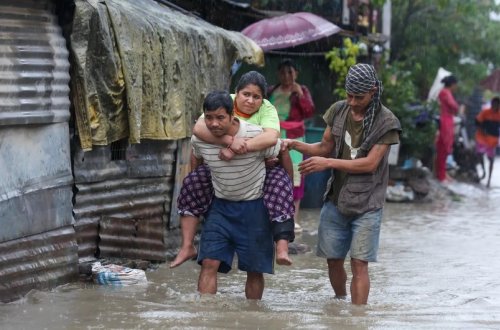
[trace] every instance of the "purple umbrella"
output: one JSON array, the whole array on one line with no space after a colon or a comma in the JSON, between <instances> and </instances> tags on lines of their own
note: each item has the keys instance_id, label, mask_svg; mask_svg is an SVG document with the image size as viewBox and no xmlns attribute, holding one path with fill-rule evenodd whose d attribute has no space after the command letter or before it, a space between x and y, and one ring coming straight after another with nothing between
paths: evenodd
<instances>
[{"instance_id":1,"label":"purple umbrella","mask_svg":"<svg viewBox=\"0 0 500 330\"><path fill-rule=\"evenodd\" d=\"M242 33L257 43L264 51L269 50L287 48L303 44L329 36L342 30L339 27L323 18L308 12L297 12L299 13L288 14L261 20L252 24L243 30Z\"/></svg>"}]
</instances>

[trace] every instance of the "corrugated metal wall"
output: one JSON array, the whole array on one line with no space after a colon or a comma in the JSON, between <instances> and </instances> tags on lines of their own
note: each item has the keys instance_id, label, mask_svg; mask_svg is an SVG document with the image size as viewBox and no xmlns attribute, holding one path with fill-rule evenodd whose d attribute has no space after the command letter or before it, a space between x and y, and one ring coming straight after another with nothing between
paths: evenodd
<instances>
[{"instance_id":1,"label":"corrugated metal wall","mask_svg":"<svg viewBox=\"0 0 500 330\"><path fill-rule=\"evenodd\" d=\"M63 283L77 276L77 260L76 237L72 224L72 175L71 171L68 122L70 102L68 96L69 69L68 54L65 41L58 26L49 1L34 1L18 0L0 2L0 244L0 300L7 301L16 298L33 288L48 287Z\"/></svg>"},{"instance_id":2,"label":"corrugated metal wall","mask_svg":"<svg viewBox=\"0 0 500 330\"><path fill-rule=\"evenodd\" d=\"M76 186L74 213L76 222L75 227L77 233L80 262L90 261L98 257L118 257L162 261L166 259L165 235L168 228L172 194L174 182L175 152L177 148L177 141L157 141L145 140L140 144L128 145L125 141L107 146L94 146L93 151L83 152L77 145L74 157L74 171Z\"/></svg>"},{"instance_id":3,"label":"corrugated metal wall","mask_svg":"<svg viewBox=\"0 0 500 330\"><path fill-rule=\"evenodd\" d=\"M126 141L117 141L107 146L94 146L93 151L83 152L79 146L77 132L70 132L68 124L70 117L68 52L50 0L1 0L0 5L0 301L8 301L19 298L31 289L50 288L78 278L78 263L92 261L97 257L115 257L163 261L179 243L179 221L174 204L181 181L188 169L189 153L189 140L177 141L160 141L142 140L140 144L129 145Z\"/></svg>"},{"instance_id":4,"label":"corrugated metal wall","mask_svg":"<svg viewBox=\"0 0 500 330\"><path fill-rule=\"evenodd\" d=\"M77 258L77 248L73 226L69 226L39 234L0 243L0 300L5 302L19 298L32 289L46 289L75 280L78 273Z\"/></svg>"}]
</instances>

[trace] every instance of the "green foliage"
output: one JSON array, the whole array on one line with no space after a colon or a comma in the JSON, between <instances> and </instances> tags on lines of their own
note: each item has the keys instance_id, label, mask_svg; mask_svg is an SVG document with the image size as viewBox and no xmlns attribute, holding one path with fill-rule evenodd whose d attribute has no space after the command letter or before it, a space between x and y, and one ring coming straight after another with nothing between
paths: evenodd
<instances>
[{"instance_id":1,"label":"green foliage","mask_svg":"<svg viewBox=\"0 0 500 330\"><path fill-rule=\"evenodd\" d=\"M436 124L431 121L424 125L415 123L416 112L408 106L411 102L426 99L438 69L442 67L454 73L460 79L458 95L470 95L480 80L486 76L488 66L500 66L500 43L496 42L500 37L500 22L489 20L490 11L498 11L499 7L493 1L445 0L401 0L392 2L391 66L386 68L382 74L386 87L383 97L385 103L399 118L403 127L401 156L404 158L411 157L422 159L430 152L434 142ZM430 104L424 104L431 116L438 114L437 102Z\"/></svg>"},{"instance_id":2,"label":"green foliage","mask_svg":"<svg viewBox=\"0 0 500 330\"><path fill-rule=\"evenodd\" d=\"M376 8L380 8L381 7L385 4L386 0L371 0L371 4Z\"/></svg>"},{"instance_id":3,"label":"green foliage","mask_svg":"<svg viewBox=\"0 0 500 330\"><path fill-rule=\"evenodd\" d=\"M436 129L436 125L432 119L437 110L436 104L420 104L417 92L417 88L414 82L414 72L421 72L422 70L419 64L415 64L411 70L404 69L405 64L396 62L389 65L383 61L379 66L383 68L379 74L384 87L382 95L382 103L394 112L400 121L402 126L403 131L401 137L401 159L414 157L420 159L424 158L433 144ZM335 74L337 78L335 87L334 94L340 98L345 98L346 94L344 85L349 67L356 64L356 60L359 53L359 45L346 38L344 41L344 48L340 49L337 48L333 49L326 54L326 58L329 62L329 67ZM424 116L423 120L419 121L421 116ZM416 108L414 104L419 104Z\"/></svg>"},{"instance_id":4,"label":"green foliage","mask_svg":"<svg viewBox=\"0 0 500 330\"><path fill-rule=\"evenodd\" d=\"M418 103L417 88L414 83L414 72L422 72L421 66L417 63L409 70L404 69L405 64L396 62L390 65L384 61L379 65L383 68L380 74L380 78L384 86L384 91L382 94L382 103L394 112L400 121L402 126L403 132L401 136L401 159L413 157L422 159L433 144L436 128L436 126L431 119L437 108L430 105L421 106L417 109L410 105ZM346 97L345 82L349 67L357 63L357 58L359 54L360 50L359 44L352 42L350 38L345 38L343 42L343 48L335 48L328 52L325 56L329 64L330 71L333 71L336 77L336 82L333 94L342 99ZM428 120L417 124L418 118L425 112L428 116Z\"/></svg>"},{"instance_id":5,"label":"green foliage","mask_svg":"<svg viewBox=\"0 0 500 330\"><path fill-rule=\"evenodd\" d=\"M395 114L399 108L403 108L405 104L415 103L418 100L415 93L416 89L415 84L414 86L412 71L407 71L401 68L401 64L396 62L391 65L383 65L384 68L379 75L384 86L384 90L382 96L382 102L387 106L392 109Z\"/></svg>"},{"instance_id":6,"label":"green foliage","mask_svg":"<svg viewBox=\"0 0 500 330\"><path fill-rule=\"evenodd\" d=\"M348 38L343 39L343 48L334 48L325 54L325 59L329 62L329 66L330 70L334 72L336 76L336 82L333 94L341 98L345 98L346 94L344 86L345 79L347 75L349 67L357 63L357 57L360 51L358 43L354 43Z\"/></svg>"},{"instance_id":7,"label":"green foliage","mask_svg":"<svg viewBox=\"0 0 500 330\"><path fill-rule=\"evenodd\" d=\"M488 66L500 66L500 44L496 41L500 39L500 22L489 20L491 11L498 11L500 7L490 0L481 1L459 0L401 0L392 2L392 20L391 61L397 61L403 64L404 69L411 70L416 63L425 69L414 72L414 81L418 89L418 95L421 99L426 97L438 69L442 67L454 73L459 79L460 94L470 94L479 81L486 76Z\"/></svg>"},{"instance_id":8,"label":"green foliage","mask_svg":"<svg viewBox=\"0 0 500 330\"><path fill-rule=\"evenodd\" d=\"M379 73L386 87L383 96L383 101L400 119L403 127L402 146L406 157L423 157L433 145L436 126L431 122L427 125L415 125L416 110L411 110L410 104L426 99L438 69L442 67L456 75L459 80L459 97L466 98L486 75L489 68L500 66L500 22L490 20L490 12L500 13L500 4L496 4L494 0L393 0L391 4L392 11L391 44L389 65L383 64ZM322 16L330 12L338 15L338 5L342 1L298 0L291 1L269 0L254 0L254 3L266 3L267 7L262 9L290 11L310 11ZM358 54L347 61L348 51L344 43L343 49L333 49L325 55L330 68L337 78L334 93L338 97L345 97L344 82L349 66L356 63ZM381 8L387 0L370 0L374 8ZM432 112L437 113L437 104L424 105Z\"/></svg>"},{"instance_id":9,"label":"green foliage","mask_svg":"<svg viewBox=\"0 0 500 330\"><path fill-rule=\"evenodd\" d=\"M402 129L401 140L400 159L412 158L423 159L429 152L429 148L432 147L436 130L436 126L432 118L436 114L437 108L436 104L421 104L418 99L414 82L413 71L419 71L418 65L411 71L402 70L403 63L393 63L390 65L381 65L385 67L380 74L380 78L384 86L384 90L382 96L382 103L390 109L397 116L401 123Z\"/></svg>"}]
</instances>

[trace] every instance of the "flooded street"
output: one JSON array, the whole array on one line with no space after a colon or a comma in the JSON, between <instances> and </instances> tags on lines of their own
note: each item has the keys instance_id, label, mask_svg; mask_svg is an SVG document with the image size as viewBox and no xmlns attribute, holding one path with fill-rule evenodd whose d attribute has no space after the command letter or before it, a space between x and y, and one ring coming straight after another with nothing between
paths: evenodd
<instances>
[{"instance_id":1,"label":"flooded street","mask_svg":"<svg viewBox=\"0 0 500 330\"><path fill-rule=\"evenodd\" d=\"M454 186L466 196L456 201L441 201L430 204L386 204L378 263L370 264L372 284L368 307L353 306L348 302L333 299L333 293L328 280L325 260L315 257L316 230L319 210L311 209L302 211L304 232L298 236L297 241L310 245L313 251L302 255L292 255L294 263L291 267L277 266L275 275L266 276L266 288L262 302L246 301L244 297L244 274L234 271L220 278L218 295L211 297L199 297L196 288L199 267L191 261L173 270L168 268L168 263L162 264L158 270L146 273L150 284L144 287L113 288L84 283L72 283L48 292L33 291L21 301L0 305L0 329L7 329L215 329L232 328L255 329L407 329L445 329L449 328L478 329L500 329L500 264L497 259L500 252L500 162L498 158L490 189L460 184Z\"/></svg>"}]
</instances>

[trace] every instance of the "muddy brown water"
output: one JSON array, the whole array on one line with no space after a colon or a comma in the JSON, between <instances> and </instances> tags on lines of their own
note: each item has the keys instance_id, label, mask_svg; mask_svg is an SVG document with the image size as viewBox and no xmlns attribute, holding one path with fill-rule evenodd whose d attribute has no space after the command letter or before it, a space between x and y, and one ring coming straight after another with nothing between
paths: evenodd
<instances>
[{"instance_id":1,"label":"muddy brown water","mask_svg":"<svg viewBox=\"0 0 500 330\"><path fill-rule=\"evenodd\" d=\"M70 283L48 292L32 291L24 299L8 304L0 304L0 329L282 329L500 329L500 169L496 169L490 189L456 183L451 188L465 195L457 201L445 200L427 204L387 203L385 209L378 263L370 263L371 285L369 304L363 307L353 306L347 301L335 300L327 276L325 261L314 255L319 209L309 209L302 212L304 232L297 238L298 242L310 245L313 252L292 256L294 263L291 267L277 266L275 275L266 276L266 288L262 302L248 301L244 298L244 273L234 271L219 278L219 293L214 296L200 296L195 292L199 267L192 261L172 270L164 263L156 270L147 273L148 285L116 288L84 283Z\"/></svg>"}]
</instances>

